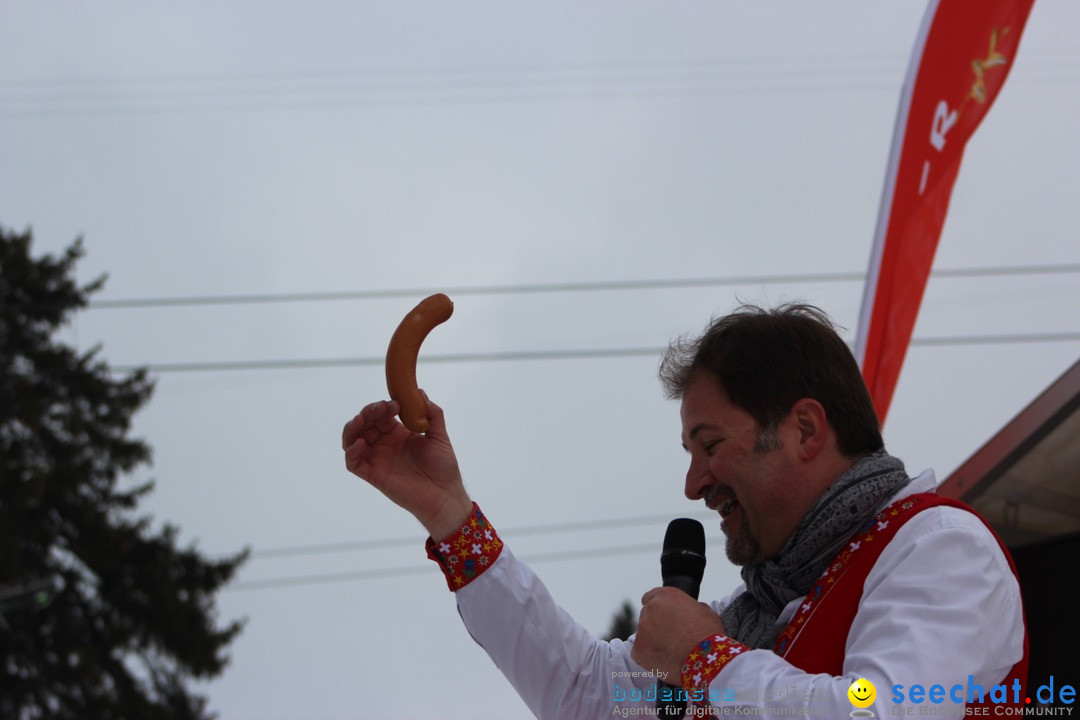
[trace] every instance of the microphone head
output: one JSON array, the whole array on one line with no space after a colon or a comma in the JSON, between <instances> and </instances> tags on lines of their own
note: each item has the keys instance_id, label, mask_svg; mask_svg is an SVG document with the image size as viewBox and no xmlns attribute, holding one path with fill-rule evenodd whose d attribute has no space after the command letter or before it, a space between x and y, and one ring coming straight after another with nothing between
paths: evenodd
<instances>
[{"instance_id":1,"label":"microphone head","mask_svg":"<svg viewBox=\"0 0 1080 720\"><path fill-rule=\"evenodd\" d=\"M686 518L672 520L666 531L661 558L661 566L662 576L666 578L678 576L693 578L700 583L706 565L704 528L699 521Z\"/></svg>"}]
</instances>

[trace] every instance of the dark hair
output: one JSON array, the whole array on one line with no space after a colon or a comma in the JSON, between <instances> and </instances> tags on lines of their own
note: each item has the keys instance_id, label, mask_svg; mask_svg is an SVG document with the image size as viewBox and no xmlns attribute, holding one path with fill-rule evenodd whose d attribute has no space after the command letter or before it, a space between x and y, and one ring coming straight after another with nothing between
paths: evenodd
<instances>
[{"instance_id":1,"label":"dark hair","mask_svg":"<svg viewBox=\"0 0 1080 720\"><path fill-rule=\"evenodd\" d=\"M731 401L754 418L762 430L773 428L789 413L794 403L801 398L814 398L824 407L828 421L836 433L839 452L851 458L884 448L879 421L853 354L837 333L828 315L818 308L803 304L787 304L773 309L744 304L733 313L713 320L699 338L682 337L671 343L661 362L659 376L669 398L680 399L699 372L707 372L717 379Z\"/></svg>"}]
</instances>

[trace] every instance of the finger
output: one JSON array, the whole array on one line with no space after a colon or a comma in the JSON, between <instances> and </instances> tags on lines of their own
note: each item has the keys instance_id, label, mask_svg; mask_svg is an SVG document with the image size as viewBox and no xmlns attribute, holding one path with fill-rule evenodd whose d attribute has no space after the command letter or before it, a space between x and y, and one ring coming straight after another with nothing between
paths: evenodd
<instances>
[{"instance_id":1,"label":"finger","mask_svg":"<svg viewBox=\"0 0 1080 720\"><path fill-rule=\"evenodd\" d=\"M368 448L367 444L362 438L357 440L345 448L345 460L346 468L354 474L365 479L371 467L367 454Z\"/></svg>"},{"instance_id":2,"label":"finger","mask_svg":"<svg viewBox=\"0 0 1080 720\"><path fill-rule=\"evenodd\" d=\"M386 401L380 401L366 405L361 411L345 424L343 431L342 445L343 449L354 442L356 438L362 434L366 427L372 423L382 414Z\"/></svg>"},{"instance_id":3,"label":"finger","mask_svg":"<svg viewBox=\"0 0 1080 720\"><path fill-rule=\"evenodd\" d=\"M396 401L391 400L389 401L384 401L379 409L379 414L373 418L373 422L376 429L383 434L393 431L400 423L397 418L400 411L400 404Z\"/></svg>"},{"instance_id":4,"label":"finger","mask_svg":"<svg viewBox=\"0 0 1080 720\"><path fill-rule=\"evenodd\" d=\"M660 593L663 591L663 587L657 587L651 589L644 594L641 599L641 603L643 607L647 604Z\"/></svg>"},{"instance_id":5,"label":"finger","mask_svg":"<svg viewBox=\"0 0 1080 720\"><path fill-rule=\"evenodd\" d=\"M397 423L394 417L397 412L397 402L383 400L372 403L364 407L357 416L347 423L343 432L343 448L362 437L370 444L374 444L381 435L392 431Z\"/></svg>"},{"instance_id":6,"label":"finger","mask_svg":"<svg viewBox=\"0 0 1080 720\"><path fill-rule=\"evenodd\" d=\"M363 418L365 423L371 424L376 422L385 415L389 401L385 400L380 400L367 405L361 410L360 414Z\"/></svg>"},{"instance_id":7,"label":"finger","mask_svg":"<svg viewBox=\"0 0 1080 720\"><path fill-rule=\"evenodd\" d=\"M421 389L420 392L426 404L427 417L428 421L428 429L425 434L429 437L445 441L449 440L446 428L445 415L441 407L431 401L429 397L425 391Z\"/></svg>"},{"instance_id":8,"label":"finger","mask_svg":"<svg viewBox=\"0 0 1080 720\"><path fill-rule=\"evenodd\" d=\"M342 436L342 449L344 450L354 443L361 433L364 422L362 414L358 414L344 424Z\"/></svg>"}]
</instances>

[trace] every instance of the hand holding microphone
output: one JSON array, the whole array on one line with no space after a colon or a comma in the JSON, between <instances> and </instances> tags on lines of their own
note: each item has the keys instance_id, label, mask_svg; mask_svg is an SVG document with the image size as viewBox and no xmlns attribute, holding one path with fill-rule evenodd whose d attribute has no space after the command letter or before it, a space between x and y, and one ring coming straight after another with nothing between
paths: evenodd
<instances>
[{"instance_id":1,"label":"hand holding microphone","mask_svg":"<svg viewBox=\"0 0 1080 720\"><path fill-rule=\"evenodd\" d=\"M663 586L649 591L642 597L642 609L631 658L641 666L654 672L665 681L657 684L657 709L659 717L682 718L685 712L685 700L672 703L671 698L685 698L680 681L681 665L696 643L714 634L726 632L721 619L707 606L696 601L706 561L704 531L700 523L691 519L676 519L670 524L666 534L661 559Z\"/></svg>"},{"instance_id":2,"label":"hand holding microphone","mask_svg":"<svg viewBox=\"0 0 1080 720\"><path fill-rule=\"evenodd\" d=\"M706 563L704 530L701 523L692 519L680 518L669 523L665 536L661 559L663 586L677 588L695 601L698 597ZM681 718L685 715L686 701L679 692L681 684L658 681L657 692L657 708L659 717Z\"/></svg>"}]
</instances>

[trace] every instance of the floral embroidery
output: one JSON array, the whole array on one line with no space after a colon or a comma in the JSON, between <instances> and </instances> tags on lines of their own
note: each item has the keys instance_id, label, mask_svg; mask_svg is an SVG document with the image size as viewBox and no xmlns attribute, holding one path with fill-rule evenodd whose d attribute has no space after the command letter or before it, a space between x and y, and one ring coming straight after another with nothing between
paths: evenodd
<instances>
[{"instance_id":1,"label":"floral embroidery","mask_svg":"<svg viewBox=\"0 0 1080 720\"><path fill-rule=\"evenodd\" d=\"M688 657L681 669L681 682L690 697L702 696L710 684L725 666L741 653L751 648L727 636L721 635L714 635L698 644Z\"/></svg>"},{"instance_id":2,"label":"floral embroidery","mask_svg":"<svg viewBox=\"0 0 1080 720\"><path fill-rule=\"evenodd\" d=\"M474 502L472 515L454 534L437 544L430 537L426 544L427 557L438 563L444 574L450 591L455 591L463 587L477 578L495 562L504 545L494 529Z\"/></svg>"}]
</instances>

